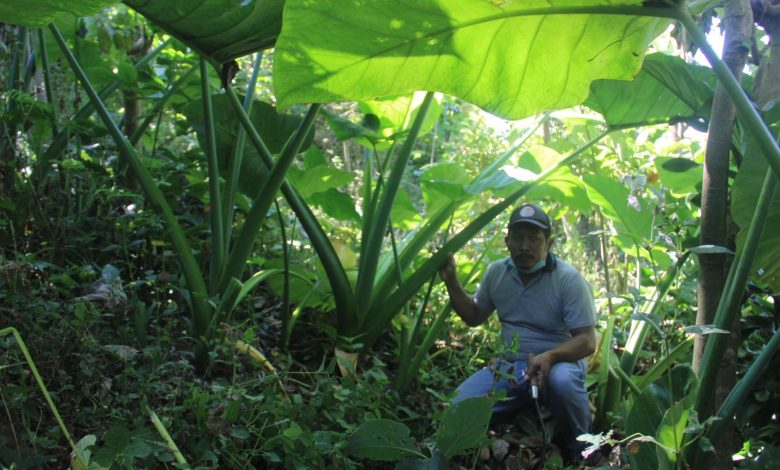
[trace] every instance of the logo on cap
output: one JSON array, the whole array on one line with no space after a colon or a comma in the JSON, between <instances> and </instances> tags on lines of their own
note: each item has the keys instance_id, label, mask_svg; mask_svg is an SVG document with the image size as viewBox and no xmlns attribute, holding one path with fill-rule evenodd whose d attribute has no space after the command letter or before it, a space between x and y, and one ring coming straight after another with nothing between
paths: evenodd
<instances>
[{"instance_id":1,"label":"logo on cap","mask_svg":"<svg viewBox=\"0 0 780 470\"><path fill-rule=\"evenodd\" d=\"M529 206L524 206L520 211L520 216L525 217L530 217L534 215L534 210L533 208Z\"/></svg>"}]
</instances>

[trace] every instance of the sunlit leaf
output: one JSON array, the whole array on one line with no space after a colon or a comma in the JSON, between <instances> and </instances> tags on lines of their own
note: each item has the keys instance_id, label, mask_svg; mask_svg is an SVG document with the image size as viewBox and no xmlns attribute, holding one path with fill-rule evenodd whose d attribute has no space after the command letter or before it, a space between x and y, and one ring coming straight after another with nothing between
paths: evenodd
<instances>
[{"instance_id":1,"label":"sunlit leaf","mask_svg":"<svg viewBox=\"0 0 780 470\"><path fill-rule=\"evenodd\" d=\"M715 77L714 73L710 68L686 63L680 58L658 53L647 56L638 75L632 81L610 80L596 80L591 85L591 93L584 104L601 113L610 127L643 125L685 121L705 130L714 93Z\"/></svg>"},{"instance_id":2,"label":"sunlit leaf","mask_svg":"<svg viewBox=\"0 0 780 470\"><path fill-rule=\"evenodd\" d=\"M465 171L462 166L455 163L443 162L424 166L420 175L420 186L423 192L423 198L429 211L434 211L450 202L463 200L470 196L465 189L466 185L470 182L470 178Z\"/></svg>"},{"instance_id":3,"label":"sunlit leaf","mask_svg":"<svg viewBox=\"0 0 780 470\"><path fill-rule=\"evenodd\" d=\"M591 212L593 206L583 183L580 178L572 173L570 168L564 166L553 175L545 179L543 183L528 192L527 197L531 200L537 200L545 198L555 202L568 209L585 213Z\"/></svg>"},{"instance_id":4,"label":"sunlit leaf","mask_svg":"<svg viewBox=\"0 0 780 470\"><path fill-rule=\"evenodd\" d=\"M418 92L411 95L362 102L358 104L361 111L367 115L373 115L379 118L378 133L387 138L408 131L414 120L425 96L425 92ZM425 116L420 132L422 134L429 132L437 122L443 109L441 102L441 94L436 94Z\"/></svg>"},{"instance_id":5,"label":"sunlit leaf","mask_svg":"<svg viewBox=\"0 0 780 470\"><path fill-rule=\"evenodd\" d=\"M660 157L653 159L661 182L677 194L689 194L697 191L697 185L701 184L702 176L701 164L689 159L684 158Z\"/></svg>"},{"instance_id":6,"label":"sunlit leaf","mask_svg":"<svg viewBox=\"0 0 780 470\"><path fill-rule=\"evenodd\" d=\"M288 172L288 180L298 189L299 193L302 197L307 198L313 194L344 186L352 180L353 176L332 166L321 165L313 168L302 170L303 169L291 168Z\"/></svg>"},{"instance_id":7,"label":"sunlit leaf","mask_svg":"<svg viewBox=\"0 0 780 470\"><path fill-rule=\"evenodd\" d=\"M281 107L300 102L363 101L385 96L401 95L421 90L434 90L457 96L502 116L517 119L545 109L563 108L582 102L588 95L590 81L601 78L629 79L638 71L647 45L664 30L669 20L644 17L588 14L562 15L566 7L616 5L609 0L494 2L479 0L374 0L290 0L285 4L284 25L275 50L274 87ZM641 0L626 0L617 4L640 6Z\"/></svg>"}]
</instances>

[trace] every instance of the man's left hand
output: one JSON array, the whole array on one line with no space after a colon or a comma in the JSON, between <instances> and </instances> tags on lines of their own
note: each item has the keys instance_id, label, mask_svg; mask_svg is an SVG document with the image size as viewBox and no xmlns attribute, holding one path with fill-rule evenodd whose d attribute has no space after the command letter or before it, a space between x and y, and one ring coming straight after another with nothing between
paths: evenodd
<instances>
[{"instance_id":1,"label":"man's left hand","mask_svg":"<svg viewBox=\"0 0 780 470\"><path fill-rule=\"evenodd\" d=\"M528 361L528 365L524 377L525 382L535 379L538 386L542 390L546 385L546 384L550 369L555 362L552 354L547 352L537 355L529 354Z\"/></svg>"}]
</instances>

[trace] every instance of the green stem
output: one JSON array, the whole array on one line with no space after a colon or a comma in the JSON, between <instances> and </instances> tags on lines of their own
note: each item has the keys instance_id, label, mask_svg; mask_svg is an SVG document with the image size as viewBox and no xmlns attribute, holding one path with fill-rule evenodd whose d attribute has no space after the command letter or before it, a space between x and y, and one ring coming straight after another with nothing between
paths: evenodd
<instances>
[{"instance_id":1,"label":"green stem","mask_svg":"<svg viewBox=\"0 0 780 470\"><path fill-rule=\"evenodd\" d=\"M10 334L14 337L43 395L58 425L69 444L75 453L77 459L83 468L87 468L86 464L87 460L80 449L73 440L52 399L50 394L44 383L40 374L25 344L17 330L11 326L0 330L0 337Z\"/></svg>"},{"instance_id":2,"label":"green stem","mask_svg":"<svg viewBox=\"0 0 780 470\"><path fill-rule=\"evenodd\" d=\"M620 363L621 368L627 375L632 375L641 350L648 333L648 323L654 326L650 321L633 320L627 342ZM680 257L672 268L664 275L656 288L654 299L648 310L647 315L651 317L656 314L672 285L691 253L687 251Z\"/></svg>"},{"instance_id":3,"label":"green stem","mask_svg":"<svg viewBox=\"0 0 780 470\"><path fill-rule=\"evenodd\" d=\"M635 395L636 397L640 396L642 392L640 388L634 383L630 376L623 371L621 367L612 367L610 364L609 371L616 374L620 378L622 383L628 386Z\"/></svg>"},{"instance_id":4,"label":"green stem","mask_svg":"<svg viewBox=\"0 0 780 470\"><path fill-rule=\"evenodd\" d=\"M718 442L726 425L731 421L747 397L752 391L758 381L766 371L774 355L780 347L780 330L777 330L750 367L747 372L725 399L717 415L720 419L715 421L705 436L709 438L712 444L717 448Z\"/></svg>"},{"instance_id":5,"label":"green stem","mask_svg":"<svg viewBox=\"0 0 780 470\"><path fill-rule=\"evenodd\" d=\"M281 328L283 333L287 331L290 320L290 255L291 243L288 248L288 243L285 224L279 205L278 200L274 200L280 230L282 251L284 280L282 296L281 317L282 317Z\"/></svg>"},{"instance_id":6,"label":"green stem","mask_svg":"<svg viewBox=\"0 0 780 470\"><path fill-rule=\"evenodd\" d=\"M50 160L57 158L67 144L72 133L67 125L55 137L43 155L36 171L39 172L44 169ZM136 70L140 70L154 59L173 39L172 37L164 41L140 60L133 65ZM78 110L74 116L68 120L72 122L77 122L87 119L95 110L94 103L90 100ZM120 87L120 82L117 79L101 89L98 95L102 101Z\"/></svg>"},{"instance_id":7,"label":"green stem","mask_svg":"<svg viewBox=\"0 0 780 470\"><path fill-rule=\"evenodd\" d=\"M357 285L355 290L358 306L359 324L350 325L348 330L338 332L342 335L350 336L357 332L366 318L371 301L378 262L382 247L382 243L388 224L391 209L414 145L426 115L434 96L433 92L428 92L418 110L417 116L401 149L396 159L383 191L382 198L371 224L366 242L361 248Z\"/></svg>"},{"instance_id":8,"label":"green stem","mask_svg":"<svg viewBox=\"0 0 780 470\"><path fill-rule=\"evenodd\" d=\"M58 132L57 123L57 105L51 78L51 71L49 61L47 48L43 28L38 28L38 38L41 61L43 72L44 83L47 100L51 108L51 121L52 131L55 136Z\"/></svg>"},{"instance_id":9,"label":"green stem","mask_svg":"<svg viewBox=\"0 0 780 470\"><path fill-rule=\"evenodd\" d=\"M424 318L426 309L429 303L431 294L436 281L436 274L434 274L428 283L428 287L422 301L416 311L414 317L409 319L412 324L404 327L400 334L402 341L400 346L399 363L399 368L396 388L399 389L399 385L403 384L405 389L411 381L416 371L410 368L414 355L419 352L417 348L423 329ZM406 307L408 310L408 303Z\"/></svg>"},{"instance_id":10,"label":"green stem","mask_svg":"<svg viewBox=\"0 0 780 470\"><path fill-rule=\"evenodd\" d=\"M219 290L226 286L231 278L239 278L245 267L246 261L251 253L258 232L268 210L275 199L275 195L285 180L285 175L303 143L313 126L315 117L321 106L320 104L312 104L309 110L293 136L287 143L282 151L278 161L273 167L266 183L254 200L245 222L240 231L235 245L228 258L226 267L217 285Z\"/></svg>"},{"instance_id":11,"label":"green stem","mask_svg":"<svg viewBox=\"0 0 780 470\"><path fill-rule=\"evenodd\" d=\"M314 249L323 265L332 290L336 307L338 327L341 330L351 323L357 323L357 318L354 297L350 283L329 238L310 209L288 181L283 181L281 190L288 203L295 213L302 227L308 235ZM229 87L226 91L230 102L245 129L250 140L266 167L270 169L274 165L272 156L251 122L248 115L243 109L234 91Z\"/></svg>"},{"instance_id":12,"label":"green stem","mask_svg":"<svg viewBox=\"0 0 780 470\"><path fill-rule=\"evenodd\" d=\"M215 292L214 285L224 268L224 259L227 250L224 241L225 230L223 225L219 170L217 158L216 137L213 108L208 75L208 65L205 59L201 56L199 62L200 66L201 90L204 112L205 130L205 147L204 152L207 158L208 170L209 198L211 233L210 281L211 293Z\"/></svg>"},{"instance_id":13,"label":"green stem","mask_svg":"<svg viewBox=\"0 0 780 470\"><path fill-rule=\"evenodd\" d=\"M170 97L174 95L197 69L196 67L191 67L180 76L174 83L170 84L164 95L157 101L144 120L131 136L128 139L131 145L135 146L152 123L151 122L155 120ZM159 118L158 120L157 130L159 130Z\"/></svg>"},{"instance_id":14,"label":"green stem","mask_svg":"<svg viewBox=\"0 0 780 470\"><path fill-rule=\"evenodd\" d=\"M372 189L373 177L373 157L377 152L375 145L372 149L364 148L363 153L364 166L363 169L363 205L361 225L361 247L365 245L369 230L369 223L372 219L373 210L375 205L374 202L374 190ZM388 152L392 152L393 147ZM377 187L380 185L377 182Z\"/></svg>"},{"instance_id":15,"label":"green stem","mask_svg":"<svg viewBox=\"0 0 780 470\"><path fill-rule=\"evenodd\" d=\"M232 231L234 212L234 206L237 192L239 176L241 170L246 140L246 132L241 124L238 124L237 135L232 155L228 167L225 184L223 206L223 218L225 225L225 232L224 236L228 247ZM259 51L255 56L253 70L248 83L243 104L243 108L247 114L250 114L254 96L255 89L261 65L263 54Z\"/></svg>"},{"instance_id":16,"label":"green stem","mask_svg":"<svg viewBox=\"0 0 780 470\"><path fill-rule=\"evenodd\" d=\"M684 5L678 6L678 12L675 16L685 27L694 42L701 50L711 65L720 82L734 103L738 113L745 123L747 128L753 135L763 154L773 171L776 178L780 178L780 149L777 142L770 132L768 127L761 118L756 108L731 72L708 43L705 35L698 26Z\"/></svg>"},{"instance_id":17,"label":"green stem","mask_svg":"<svg viewBox=\"0 0 780 470\"><path fill-rule=\"evenodd\" d=\"M773 201L777 185L777 179L768 167L762 191L758 200L743 248L732 265L723 294L718 305L715 320L715 327L722 329L729 329L738 315L743 292L760 239L762 230ZM700 381L700 392L697 397L696 409L700 417L709 416L713 405L715 383L719 369L721 360L727 346L728 335L712 335L707 341L702 359L702 369Z\"/></svg>"},{"instance_id":18,"label":"green stem","mask_svg":"<svg viewBox=\"0 0 780 470\"><path fill-rule=\"evenodd\" d=\"M188 465L188 463L176 444L171 437L166 428L155 412L147 406L146 408L153 425L165 442L177 463Z\"/></svg>"},{"instance_id":19,"label":"green stem","mask_svg":"<svg viewBox=\"0 0 780 470\"><path fill-rule=\"evenodd\" d=\"M182 265L183 272L191 294L191 300L193 311L193 327L196 338L205 335L212 311L208 301L208 294L202 274L184 233L170 206L149 172L143 165L132 147L113 121L108 111L81 67L65 42L55 25L51 23L50 30L74 72L81 82L91 101L117 146L120 156L129 167L140 184L149 199L158 207L167 227L172 243Z\"/></svg>"}]
</instances>

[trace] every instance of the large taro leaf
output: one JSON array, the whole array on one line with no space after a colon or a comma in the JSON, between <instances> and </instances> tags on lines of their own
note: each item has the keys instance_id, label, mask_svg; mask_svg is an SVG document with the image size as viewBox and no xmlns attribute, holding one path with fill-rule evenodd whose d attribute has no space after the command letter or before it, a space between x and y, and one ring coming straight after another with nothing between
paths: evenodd
<instances>
[{"instance_id":1,"label":"large taro leaf","mask_svg":"<svg viewBox=\"0 0 780 470\"><path fill-rule=\"evenodd\" d=\"M538 110L568 107L582 102L588 95L590 81L602 78L629 79L638 71L647 46L668 24L668 20L644 17L597 14L571 14L576 7L640 6L643 0L536 0L514 1L458 0L288 0L285 6L283 29L275 49L274 88L281 107L298 102L327 102L339 100L365 100L408 93L419 90L436 90L460 97L504 117L515 119L535 114Z\"/></svg>"},{"instance_id":2,"label":"large taro leaf","mask_svg":"<svg viewBox=\"0 0 780 470\"><path fill-rule=\"evenodd\" d=\"M548 199L557 203L570 210L584 213L588 213L592 211L592 205L587 192L580 178L572 173L569 167L562 167L552 175L544 180L544 182L530 190L526 196L530 200L535 200Z\"/></svg>"},{"instance_id":3,"label":"large taro leaf","mask_svg":"<svg viewBox=\"0 0 780 470\"><path fill-rule=\"evenodd\" d=\"M732 199L731 210L734 221L741 228L737 239L738 250L742 249L764 181L768 165L761 150L752 135L744 133L742 137L741 149L744 158L732 188ZM753 262L753 271L776 292L780 292L780 189L776 194L768 215L765 221L760 241ZM778 135L779 122L772 123L772 134Z\"/></svg>"},{"instance_id":4,"label":"large taro leaf","mask_svg":"<svg viewBox=\"0 0 780 470\"><path fill-rule=\"evenodd\" d=\"M115 0L26 0L22 3L18 0L0 0L0 23L5 23L31 27L40 27L48 25L57 17L63 14L73 14L79 16L86 16L94 14L107 5L119 2Z\"/></svg>"},{"instance_id":5,"label":"large taro leaf","mask_svg":"<svg viewBox=\"0 0 780 470\"><path fill-rule=\"evenodd\" d=\"M288 139L294 132L301 121L301 117L278 113L272 105L259 100L254 100L249 117L271 153L276 154L280 152ZM221 171L223 176L233 152L233 146L237 138L239 121L225 94L212 95L217 151ZM244 149L239 181L239 189L250 197L255 197L267 175L267 170L253 146L247 144ZM197 133L202 149L205 144L205 125L202 100L194 100L181 107L181 111L186 117L189 124ZM302 145L302 151L311 144L311 137Z\"/></svg>"},{"instance_id":6,"label":"large taro leaf","mask_svg":"<svg viewBox=\"0 0 780 470\"><path fill-rule=\"evenodd\" d=\"M714 73L710 68L687 63L680 58L657 53L647 56L638 75L633 81L610 80L597 80L592 83L590 95L584 104L602 114L610 127L632 126L685 121L702 130L706 130L716 79Z\"/></svg>"},{"instance_id":7,"label":"large taro leaf","mask_svg":"<svg viewBox=\"0 0 780 470\"><path fill-rule=\"evenodd\" d=\"M238 57L273 46L281 27L281 18L284 0L172 0L168 1L138 0L123 0L126 4L163 29L195 50L205 55L214 65L222 64Z\"/></svg>"}]
</instances>

